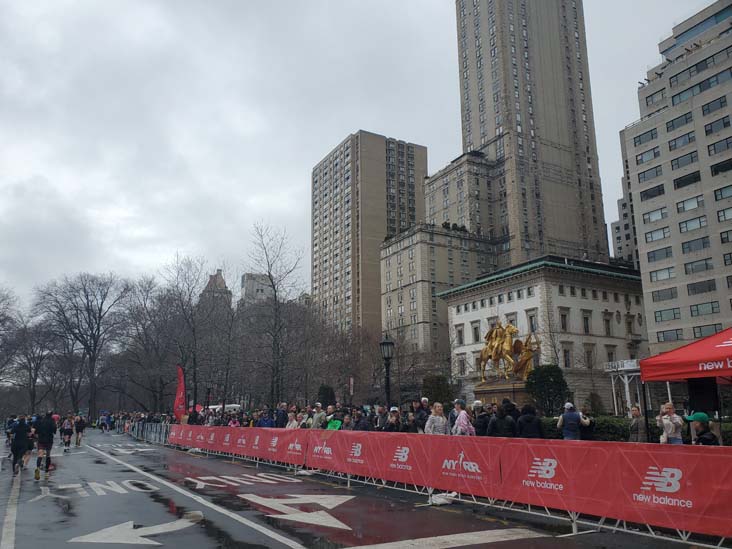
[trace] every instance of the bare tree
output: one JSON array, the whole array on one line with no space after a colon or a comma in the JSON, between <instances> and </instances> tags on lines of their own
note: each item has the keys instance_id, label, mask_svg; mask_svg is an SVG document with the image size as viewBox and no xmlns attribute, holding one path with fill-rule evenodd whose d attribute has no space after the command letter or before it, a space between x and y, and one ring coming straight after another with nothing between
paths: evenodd
<instances>
[{"instance_id":1,"label":"bare tree","mask_svg":"<svg viewBox=\"0 0 732 549\"><path fill-rule=\"evenodd\" d=\"M15 354L15 350L14 346L17 314L17 301L13 293L9 290L0 287L0 383L7 382L9 378L12 362Z\"/></svg>"},{"instance_id":2,"label":"bare tree","mask_svg":"<svg viewBox=\"0 0 732 549\"><path fill-rule=\"evenodd\" d=\"M172 329L170 334L175 347L178 362L183 368L193 388L193 403L198 404L199 373L200 359L200 326L202 319L197 304L199 297L205 286L206 276L206 262L201 258L194 258L176 255L174 261L163 269L163 274L166 284L166 294L163 298L173 306L174 320L171 324Z\"/></svg>"},{"instance_id":3,"label":"bare tree","mask_svg":"<svg viewBox=\"0 0 732 549\"><path fill-rule=\"evenodd\" d=\"M85 367L85 376L89 393L89 417L96 417L98 380L102 363L100 359L107 348L120 331L123 317L120 313L120 306L129 291L129 284L112 273L99 275L86 273L82 273L71 277L64 277L59 281L54 281L36 290L35 310L46 317L57 335L73 338L83 349L86 356Z\"/></svg>"},{"instance_id":4,"label":"bare tree","mask_svg":"<svg viewBox=\"0 0 732 549\"><path fill-rule=\"evenodd\" d=\"M252 232L252 250L250 254L250 263L253 270L266 276L271 298L257 305L259 309L257 316L259 331L262 337L260 341L267 346L266 352L259 352L259 364L265 367L269 381L269 401L274 404L283 398L284 372L287 351L285 306L288 299L293 297L297 287L296 278L303 256L302 250L293 250L286 232L261 223L255 223Z\"/></svg>"},{"instance_id":5,"label":"bare tree","mask_svg":"<svg viewBox=\"0 0 732 549\"><path fill-rule=\"evenodd\" d=\"M50 389L42 384L43 373L51 359L52 337L50 327L42 322L35 322L21 316L18 322L18 327L15 333L16 347L15 359L13 365L14 374L12 383L21 388L27 393L28 413L34 413L38 404L43 401Z\"/></svg>"}]
</instances>

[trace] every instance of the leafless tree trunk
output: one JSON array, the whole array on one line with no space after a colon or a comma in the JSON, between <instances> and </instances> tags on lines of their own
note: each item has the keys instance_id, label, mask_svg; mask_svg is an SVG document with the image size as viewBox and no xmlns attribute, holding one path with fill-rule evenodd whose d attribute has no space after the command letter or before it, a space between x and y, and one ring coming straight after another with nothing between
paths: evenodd
<instances>
[{"instance_id":1,"label":"leafless tree trunk","mask_svg":"<svg viewBox=\"0 0 732 549\"><path fill-rule=\"evenodd\" d=\"M89 393L89 417L95 417L97 412L97 394L100 363L100 359L110 343L119 333L123 317L119 313L120 306L129 290L129 285L113 273L97 275L86 273L82 273L71 277L65 277L58 281L54 281L36 290L35 311L46 318L56 334L73 338L83 349L86 355L85 376Z\"/></svg>"},{"instance_id":2,"label":"leafless tree trunk","mask_svg":"<svg viewBox=\"0 0 732 549\"><path fill-rule=\"evenodd\" d=\"M16 307L17 304L15 296L10 291L0 287L0 383L7 382L9 378L12 363L15 353L15 337L17 312Z\"/></svg>"},{"instance_id":3,"label":"leafless tree trunk","mask_svg":"<svg viewBox=\"0 0 732 549\"><path fill-rule=\"evenodd\" d=\"M49 391L48 387L39 384L42 378L42 374L51 356L51 347L52 335L48 327L39 322L34 322L22 316L18 322L18 327L16 331L16 357L14 363L14 375L13 384L24 389L27 395L28 413L36 413L38 403L44 400Z\"/></svg>"}]
</instances>

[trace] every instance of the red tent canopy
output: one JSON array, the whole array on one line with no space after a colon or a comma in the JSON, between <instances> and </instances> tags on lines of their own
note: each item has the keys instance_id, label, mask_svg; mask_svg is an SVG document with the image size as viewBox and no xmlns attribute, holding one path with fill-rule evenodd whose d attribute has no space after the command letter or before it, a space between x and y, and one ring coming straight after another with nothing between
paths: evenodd
<instances>
[{"instance_id":1,"label":"red tent canopy","mask_svg":"<svg viewBox=\"0 0 732 549\"><path fill-rule=\"evenodd\" d=\"M643 381L663 381L684 380L690 378L732 376L732 327L718 333L665 353L660 354L640 361L641 377Z\"/></svg>"}]
</instances>

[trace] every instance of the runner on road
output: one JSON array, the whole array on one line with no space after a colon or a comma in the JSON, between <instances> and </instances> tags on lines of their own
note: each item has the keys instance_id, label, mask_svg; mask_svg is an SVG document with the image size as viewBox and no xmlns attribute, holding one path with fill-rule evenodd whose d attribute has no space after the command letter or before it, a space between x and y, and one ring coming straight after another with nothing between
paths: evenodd
<instances>
[{"instance_id":1,"label":"runner on road","mask_svg":"<svg viewBox=\"0 0 732 549\"><path fill-rule=\"evenodd\" d=\"M17 422L13 427L11 432L13 437L11 448L13 459L12 465L14 474L18 474L22 467L22 459L26 451L28 443L28 438L31 428L26 421L25 415L20 415Z\"/></svg>"},{"instance_id":2,"label":"runner on road","mask_svg":"<svg viewBox=\"0 0 732 549\"><path fill-rule=\"evenodd\" d=\"M46 416L37 422L36 431L38 443L38 455L36 465L35 476L36 481L40 479L40 467L45 456L45 471L48 472L51 467L51 452L53 444L54 436L57 430L56 423L53 418L51 412L47 412Z\"/></svg>"},{"instance_id":3,"label":"runner on road","mask_svg":"<svg viewBox=\"0 0 732 549\"><path fill-rule=\"evenodd\" d=\"M74 423L72 414L68 414L67 418L63 420L61 428L62 432L64 447L64 453L70 452L70 445L71 439L73 432Z\"/></svg>"},{"instance_id":4,"label":"runner on road","mask_svg":"<svg viewBox=\"0 0 732 549\"><path fill-rule=\"evenodd\" d=\"M75 445L80 448L83 435L84 431L86 427L86 422L82 416L77 416L75 420L75 425L74 425L76 433L76 438Z\"/></svg>"}]
</instances>

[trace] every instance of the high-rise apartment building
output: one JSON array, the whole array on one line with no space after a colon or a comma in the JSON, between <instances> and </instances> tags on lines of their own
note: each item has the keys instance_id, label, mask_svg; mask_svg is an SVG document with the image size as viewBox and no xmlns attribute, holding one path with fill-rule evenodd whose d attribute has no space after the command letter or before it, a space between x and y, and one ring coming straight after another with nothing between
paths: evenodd
<instances>
[{"instance_id":1,"label":"high-rise apartment building","mask_svg":"<svg viewBox=\"0 0 732 549\"><path fill-rule=\"evenodd\" d=\"M326 318L343 329L362 328L372 333L381 332L380 246L385 239L396 235L424 219L423 181L427 172L427 149L422 146L360 130L349 136L316 165L312 172L312 300Z\"/></svg>"},{"instance_id":2,"label":"high-rise apartment building","mask_svg":"<svg viewBox=\"0 0 732 549\"><path fill-rule=\"evenodd\" d=\"M618 217L619 220L611 223L611 234L613 249L613 257L633 265L638 270L637 238L635 224L633 220L632 207L628 196L625 195L617 201Z\"/></svg>"},{"instance_id":3,"label":"high-rise apartment building","mask_svg":"<svg viewBox=\"0 0 732 549\"><path fill-rule=\"evenodd\" d=\"M650 70L638 91L641 118L620 132L624 166L624 194L632 214L637 236L638 259L643 278L644 298L651 351L655 353L665 351L689 341L715 333L732 324L732 140L731 108L732 92L732 0L719 0L675 27L671 36L658 45L664 61Z\"/></svg>"},{"instance_id":4,"label":"high-rise apartment building","mask_svg":"<svg viewBox=\"0 0 732 549\"><path fill-rule=\"evenodd\" d=\"M445 365L449 360L450 346L448 337L447 308L444 301L436 297L438 293L475 280L478 276L494 268L488 262L493 256L490 252L490 244L485 237L465 230L429 224L418 224L408 230L384 242L381 249L382 327L396 338L399 344L410 354L426 353L431 366Z\"/></svg>"},{"instance_id":5,"label":"high-rise apartment building","mask_svg":"<svg viewBox=\"0 0 732 549\"><path fill-rule=\"evenodd\" d=\"M270 280L267 274L261 273L243 273L241 280L241 300L243 304L248 304L266 301L274 297L274 291Z\"/></svg>"},{"instance_id":6,"label":"high-rise apartment building","mask_svg":"<svg viewBox=\"0 0 732 549\"><path fill-rule=\"evenodd\" d=\"M499 266L506 266L548 254L602 261L608 259L608 247L597 157L582 2L577 0L456 0L463 144L464 152L489 148L501 164L488 191L492 194L492 213Z\"/></svg>"}]
</instances>

